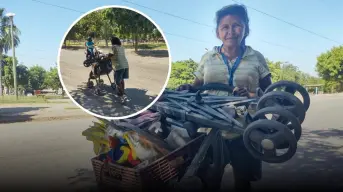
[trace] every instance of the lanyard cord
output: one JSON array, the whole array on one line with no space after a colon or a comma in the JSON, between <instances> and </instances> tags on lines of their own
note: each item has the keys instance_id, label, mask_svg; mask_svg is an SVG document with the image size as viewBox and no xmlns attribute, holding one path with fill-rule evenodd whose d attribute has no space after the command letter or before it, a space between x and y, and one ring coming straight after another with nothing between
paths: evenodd
<instances>
[{"instance_id":1,"label":"lanyard cord","mask_svg":"<svg viewBox=\"0 0 343 192\"><path fill-rule=\"evenodd\" d=\"M229 80L228 78L229 84L229 86L233 86L233 76L241 61L242 57L244 53L244 48L242 48L242 52L241 53L237 58L234 63L232 67L232 70L228 62L228 59L221 50L222 50L223 45L221 45L220 50L219 50L223 60L226 65L228 69L229 75Z\"/></svg>"}]
</instances>

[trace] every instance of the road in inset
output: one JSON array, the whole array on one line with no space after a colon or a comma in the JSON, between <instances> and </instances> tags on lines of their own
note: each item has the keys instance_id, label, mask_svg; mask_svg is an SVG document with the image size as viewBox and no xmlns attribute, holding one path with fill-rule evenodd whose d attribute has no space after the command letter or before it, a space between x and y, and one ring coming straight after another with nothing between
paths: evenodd
<instances>
[{"instance_id":1,"label":"road in inset","mask_svg":"<svg viewBox=\"0 0 343 192\"><path fill-rule=\"evenodd\" d=\"M139 51L136 53L130 49L126 50L126 54L129 64L129 78L125 82L126 89L125 92L130 100L124 104L121 104L114 90L109 86L111 85L106 74L100 78L103 79L105 84L102 89L104 90L102 95L100 96L95 95L93 90L87 88L86 84L91 68L87 68L83 66L83 62L85 59L84 49L73 50L69 49L67 50L62 48L60 56L60 69L63 82L69 92L75 101L88 110L96 114L105 116L118 117L132 114L144 108L150 104L162 90L167 79L169 67L169 59L167 50ZM110 75L112 83L114 81L113 72ZM101 49L105 53L109 53L109 49Z\"/></svg>"}]
</instances>

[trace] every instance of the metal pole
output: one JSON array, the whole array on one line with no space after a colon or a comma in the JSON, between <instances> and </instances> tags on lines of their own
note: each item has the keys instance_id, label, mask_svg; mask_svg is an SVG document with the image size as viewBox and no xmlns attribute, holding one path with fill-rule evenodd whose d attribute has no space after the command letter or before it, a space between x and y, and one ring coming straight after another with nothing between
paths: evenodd
<instances>
[{"instance_id":1,"label":"metal pole","mask_svg":"<svg viewBox=\"0 0 343 192\"><path fill-rule=\"evenodd\" d=\"M13 59L12 58L13 62L13 70L14 86L16 98L16 100L18 100L18 96L17 81L16 67L15 54L14 40L13 29L13 16L10 17L11 21L11 29L12 43Z\"/></svg>"},{"instance_id":2,"label":"metal pole","mask_svg":"<svg viewBox=\"0 0 343 192\"><path fill-rule=\"evenodd\" d=\"M3 68L2 61L3 63L2 59L2 55L0 55L0 95L3 96L2 83L2 66Z\"/></svg>"}]
</instances>

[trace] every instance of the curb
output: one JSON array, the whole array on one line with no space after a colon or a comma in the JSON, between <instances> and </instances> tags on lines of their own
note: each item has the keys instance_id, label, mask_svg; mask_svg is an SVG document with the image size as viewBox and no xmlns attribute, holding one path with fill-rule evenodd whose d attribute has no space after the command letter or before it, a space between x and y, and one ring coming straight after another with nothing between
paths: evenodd
<instances>
[{"instance_id":1,"label":"curb","mask_svg":"<svg viewBox=\"0 0 343 192\"><path fill-rule=\"evenodd\" d=\"M93 118L93 116L83 114L83 115L64 116L50 117L25 117L24 115L24 117L2 116L0 119L0 124L20 123L29 122L35 122L52 121L63 120L78 119L82 119Z\"/></svg>"}]
</instances>

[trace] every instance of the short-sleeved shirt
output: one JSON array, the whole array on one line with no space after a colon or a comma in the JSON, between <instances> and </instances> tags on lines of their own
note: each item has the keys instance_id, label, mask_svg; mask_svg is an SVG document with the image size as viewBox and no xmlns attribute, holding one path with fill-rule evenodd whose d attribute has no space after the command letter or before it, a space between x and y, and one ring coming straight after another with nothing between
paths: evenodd
<instances>
[{"instance_id":1,"label":"short-sleeved shirt","mask_svg":"<svg viewBox=\"0 0 343 192\"><path fill-rule=\"evenodd\" d=\"M87 41L86 44L88 50L92 51L94 48L94 42L90 41Z\"/></svg>"},{"instance_id":2,"label":"short-sleeved shirt","mask_svg":"<svg viewBox=\"0 0 343 192\"><path fill-rule=\"evenodd\" d=\"M128 68L129 68L128 61L125 55L125 50L122 46L114 45L112 47L112 51L114 55L113 56L111 59L112 64L114 69L117 70Z\"/></svg>"},{"instance_id":3,"label":"short-sleeved shirt","mask_svg":"<svg viewBox=\"0 0 343 192\"><path fill-rule=\"evenodd\" d=\"M267 76L270 72L267 64L265 59L261 53L253 49L249 46L246 46L245 51L241 59L241 61L236 70L233 77L233 86L238 87L246 87L249 92L255 92L259 85L259 80ZM211 83L218 83L229 84L229 76L230 74L226 65L220 52L220 46L215 46L214 48L203 55L197 69L195 73L196 77L204 82L204 84ZM227 92L219 91L208 91L208 93L219 95L227 95ZM230 68L234 65L235 59L232 61L228 61Z\"/></svg>"},{"instance_id":4,"label":"short-sleeved shirt","mask_svg":"<svg viewBox=\"0 0 343 192\"><path fill-rule=\"evenodd\" d=\"M247 88L249 92L255 92L259 85L259 80L264 78L270 73L269 68L267 64L265 59L261 53L255 50L248 46L246 46L245 51L242 57L239 65L234 74L233 81L233 86L243 87ZM229 76L230 74L226 65L221 55L220 50L221 46L216 46L211 50L204 54L199 64L195 74L198 79L203 80L204 84L211 83L218 83L229 84ZM231 139L235 138L240 135L226 131L222 131L224 138ZM207 91L207 93L218 95L228 95L228 92L218 91ZM231 69L236 59L232 61L227 61Z\"/></svg>"}]
</instances>

